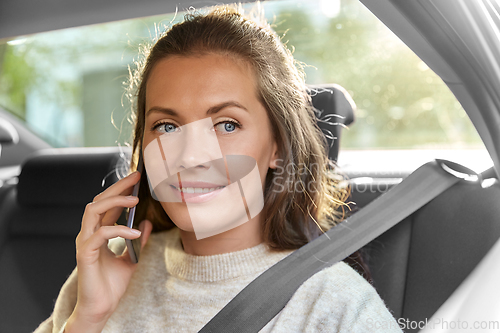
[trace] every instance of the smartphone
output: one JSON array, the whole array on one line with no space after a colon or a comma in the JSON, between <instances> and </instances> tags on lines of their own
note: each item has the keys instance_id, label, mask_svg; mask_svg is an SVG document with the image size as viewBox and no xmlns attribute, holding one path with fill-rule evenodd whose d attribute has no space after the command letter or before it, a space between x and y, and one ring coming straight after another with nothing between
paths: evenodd
<instances>
[{"instance_id":1,"label":"smartphone","mask_svg":"<svg viewBox=\"0 0 500 333\"><path fill-rule=\"evenodd\" d=\"M133 263L137 263L139 260L141 247L141 243L142 235L139 238L131 240L125 239L129 254ZM140 221L137 220L135 212L136 212L137 205L129 209L127 220L127 227L132 228L138 229ZM140 153L137 170L141 173L141 180L143 176L144 165L142 155L142 153ZM139 192L139 188L141 181L140 179L137 184L134 185L132 196L138 196Z\"/></svg>"}]
</instances>

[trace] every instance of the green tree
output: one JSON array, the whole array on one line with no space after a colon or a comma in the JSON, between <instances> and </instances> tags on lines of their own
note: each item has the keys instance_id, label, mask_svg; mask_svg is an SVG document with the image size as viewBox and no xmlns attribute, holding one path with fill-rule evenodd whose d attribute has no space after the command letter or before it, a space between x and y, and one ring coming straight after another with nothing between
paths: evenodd
<instances>
[{"instance_id":1,"label":"green tree","mask_svg":"<svg viewBox=\"0 0 500 333\"><path fill-rule=\"evenodd\" d=\"M0 58L1 62L0 73L0 104L22 119L25 119L26 97L26 93L34 83L36 78L36 73L34 68L25 60L26 48L16 48L5 44L0 45Z\"/></svg>"}]
</instances>

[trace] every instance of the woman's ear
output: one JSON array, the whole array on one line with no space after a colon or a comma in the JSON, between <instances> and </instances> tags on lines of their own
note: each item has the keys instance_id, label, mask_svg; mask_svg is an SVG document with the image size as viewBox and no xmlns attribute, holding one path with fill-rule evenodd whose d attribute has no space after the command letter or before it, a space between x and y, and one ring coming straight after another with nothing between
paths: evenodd
<instances>
[{"instance_id":1,"label":"woman's ear","mask_svg":"<svg viewBox=\"0 0 500 333\"><path fill-rule=\"evenodd\" d=\"M277 169L278 157L279 157L277 143L275 142L274 141L273 146L272 154L269 166L269 168L273 169Z\"/></svg>"}]
</instances>

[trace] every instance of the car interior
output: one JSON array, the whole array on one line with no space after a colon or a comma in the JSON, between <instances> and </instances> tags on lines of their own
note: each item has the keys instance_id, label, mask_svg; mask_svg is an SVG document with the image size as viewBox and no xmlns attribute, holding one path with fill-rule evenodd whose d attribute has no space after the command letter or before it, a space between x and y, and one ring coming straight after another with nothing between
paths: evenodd
<instances>
[{"instance_id":1,"label":"car interior","mask_svg":"<svg viewBox=\"0 0 500 333\"><path fill-rule=\"evenodd\" d=\"M32 331L51 314L60 288L75 266L75 238L79 231L83 210L93 197L125 175L130 151L127 147L106 147L52 148L27 130L14 118L0 108L0 119L9 124L0 126L0 293L0 332L23 332ZM396 319L402 318L414 321L424 321L435 313L475 268L500 237L500 226L495 218L500 214L500 187L494 167L481 173L479 181L461 180L429 203L365 246L360 250L369 268L373 285ZM356 127L356 107L345 89L336 84L309 86L319 126L325 135L329 148L329 158L336 163L338 158L343 126ZM354 214L398 183L392 178L374 176L370 173L360 174L346 171L345 176L351 185L350 206ZM123 6L125 10L102 18L90 15L94 19L76 18L75 26L150 14L151 10L159 5L149 0L150 9L131 4ZM370 9L384 17L391 11L383 13L389 4L405 13L411 10L393 1L364 1ZM44 30L42 20L35 20L31 27L19 27L14 25L5 32L5 36L12 36ZM488 134L481 136L486 143L494 141L499 129L491 125ZM20 10L16 1L8 1L4 7L15 13ZM456 84L454 89L457 96L474 95ZM469 115L479 128L483 118ZM73 11L66 8L67 19L71 20ZM417 332L419 328L406 328L404 332ZM98 9L97 0L88 4ZM375 180L379 186L370 186ZM409 29L401 33L410 35ZM48 16L56 14L43 13Z\"/></svg>"},{"instance_id":2,"label":"car interior","mask_svg":"<svg viewBox=\"0 0 500 333\"><path fill-rule=\"evenodd\" d=\"M7 184L0 188L0 224L1 228L0 283L2 298L1 331L31 331L52 312L55 300L62 285L76 265L74 240L79 231L81 219L85 206L93 197L118 179L120 168L124 162L124 152L118 148L68 148L40 150L24 162L17 184ZM366 246L363 250L375 287L396 318L409 318L419 320L430 317L467 276L500 236L500 228L491 217L500 212L495 202L500 195L500 188L497 183L484 189L480 184L461 181L417 212ZM347 126L354 120L354 110L341 89L334 87L324 87L311 97L315 108L323 114L338 114ZM336 138L329 150L329 158L336 161L341 127L318 122L324 132L331 130ZM382 193L373 192L356 192L355 187L351 195L359 210ZM496 177L491 169L482 179Z\"/></svg>"}]
</instances>

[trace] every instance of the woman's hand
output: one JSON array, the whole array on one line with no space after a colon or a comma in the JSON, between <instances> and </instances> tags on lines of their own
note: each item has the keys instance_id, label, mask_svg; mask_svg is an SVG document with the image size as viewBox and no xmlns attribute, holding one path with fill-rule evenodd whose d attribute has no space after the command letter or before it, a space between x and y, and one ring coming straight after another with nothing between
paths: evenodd
<instances>
[{"instance_id":1,"label":"woman's hand","mask_svg":"<svg viewBox=\"0 0 500 333\"><path fill-rule=\"evenodd\" d=\"M109 239L117 237L132 239L139 238L141 233L128 227L115 224L124 207L134 207L138 202L138 198L131 196L132 188L140 179L140 174L135 172L110 187L94 198L93 202L87 205L83 216L81 229L76 239L76 251L78 282L78 290L77 303L74 310L67 323L65 332L100 332L111 315L115 310L129 283L131 277L136 268L136 264L133 264L127 251L117 257L107 246ZM141 247L145 245L152 229L151 222L145 220L139 226L142 232Z\"/></svg>"}]
</instances>

